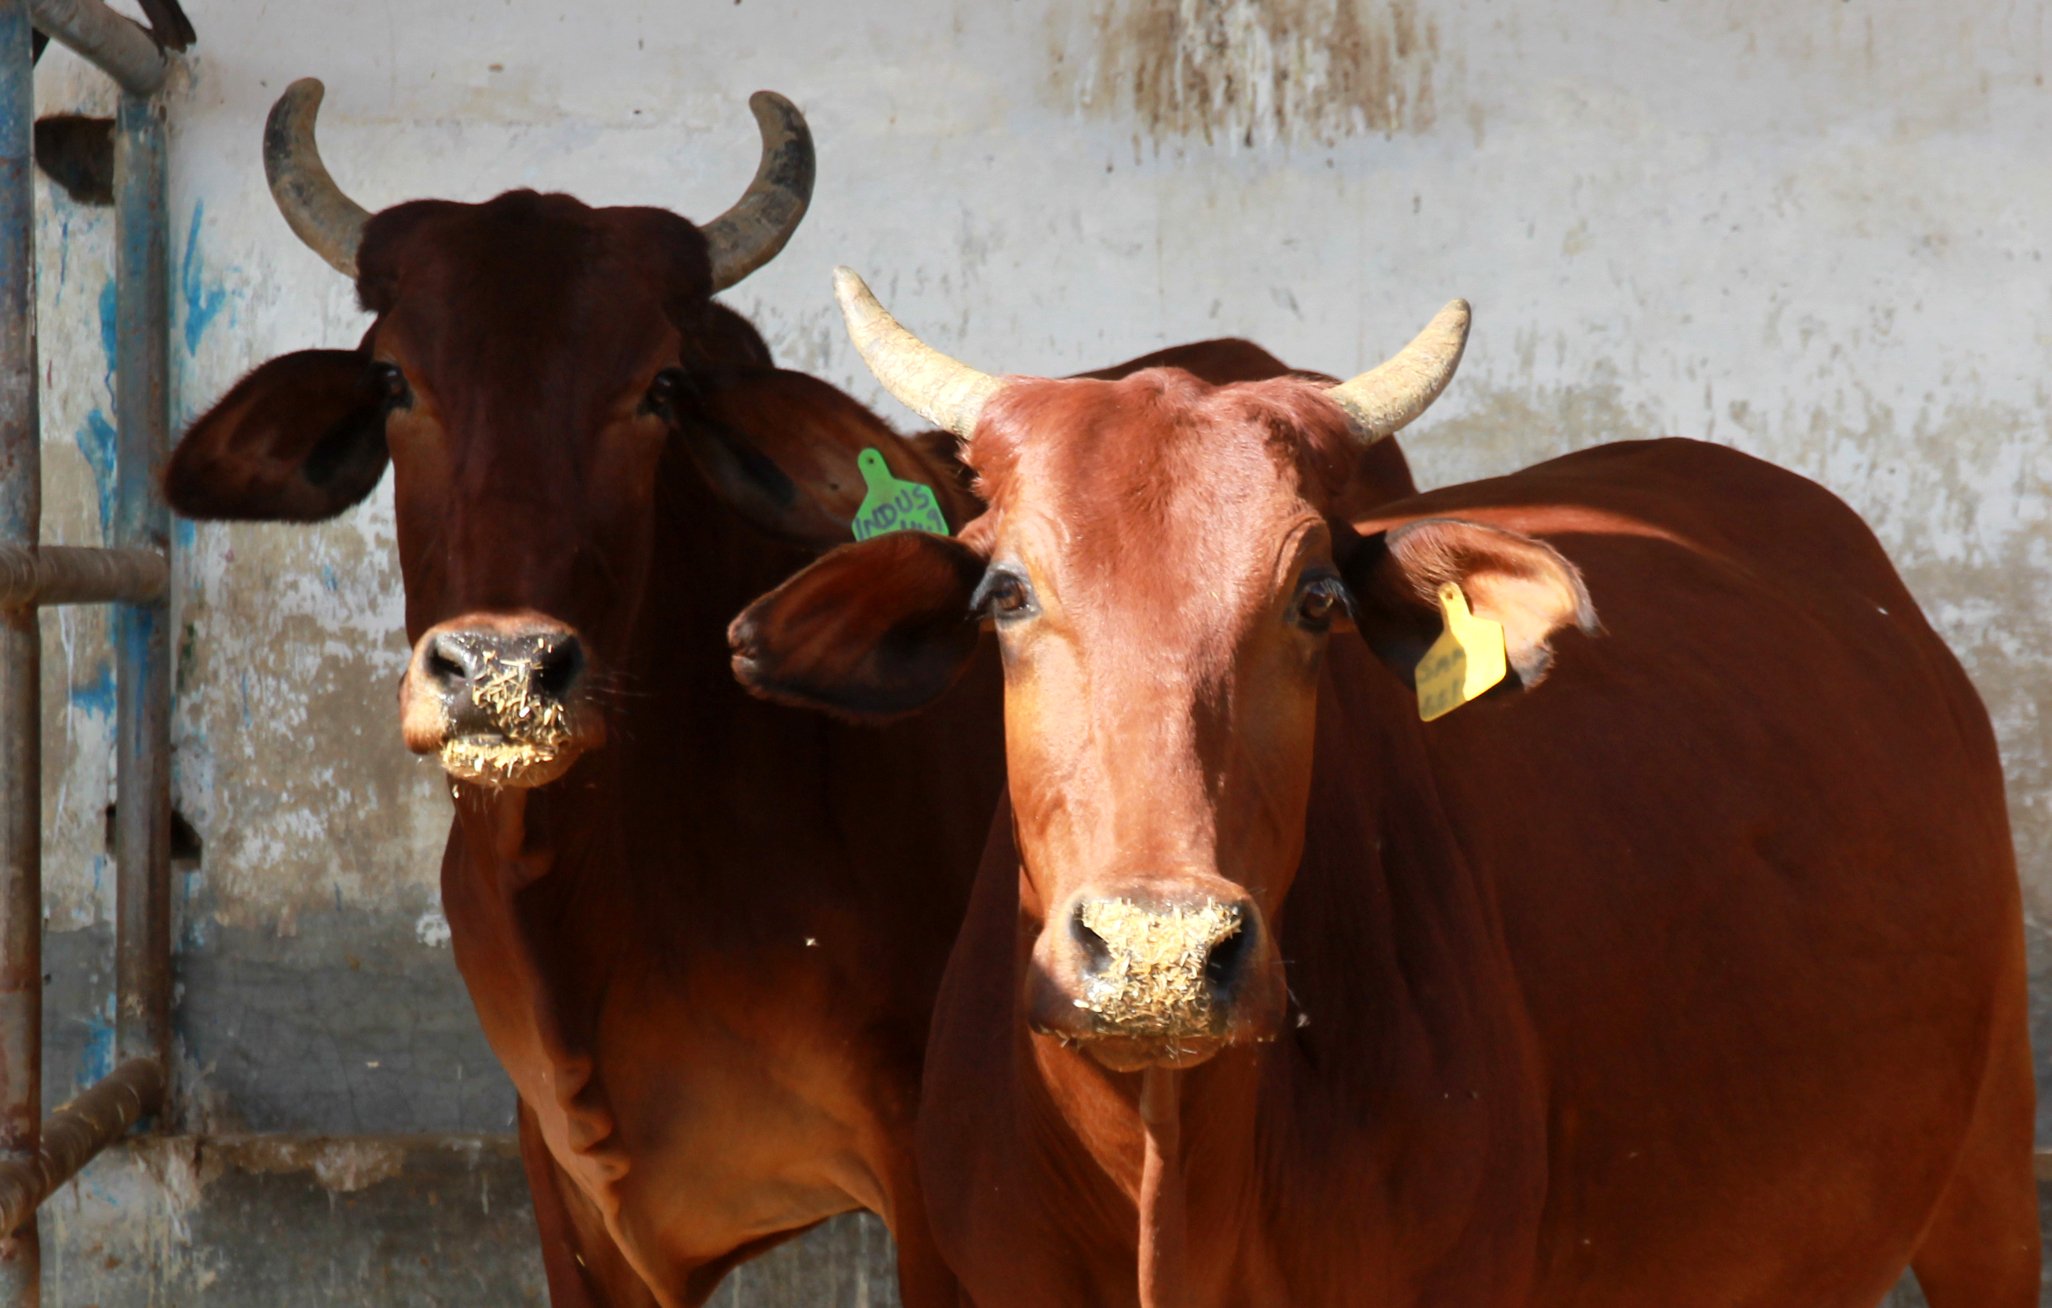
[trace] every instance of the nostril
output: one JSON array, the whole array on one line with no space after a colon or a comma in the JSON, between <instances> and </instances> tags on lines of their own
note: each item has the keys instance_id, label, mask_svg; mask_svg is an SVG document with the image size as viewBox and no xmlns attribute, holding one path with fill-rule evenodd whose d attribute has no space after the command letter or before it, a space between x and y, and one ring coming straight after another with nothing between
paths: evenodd
<instances>
[{"instance_id":1,"label":"nostril","mask_svg":"<svg viewBox=\"0 0 2052 1308\"><path fill-rule=\"evenodd\" d=\"M1249 952L1255 929L1252 920L1243 917L1236 929L1212 946L1205 964L1206 982L1214 993L1222 995L1228 992L1237 980Z\"/></svg>"},{"instance_id":2,"label":"nostril","mask_svg":"<svg viewBox=\"0 0 2052 1308\"><path fill-rule=\"evenodd\" d=\"M1083 974L1087 976L1101 973L1111 961L1110 948L1105 939L1083 921L1083 909L1080 905L1071 917L1070 926L1072 937L1084 952Z\"/></svg>"},{"instance_id":3,"label":"nostril","mask_svg":"<svg viewBox=\"0 0 2052 1308\"><path fill-rule=\"evenodd\" d=\"M472 661L467 650L446 635L436 639L429 647L423 662L424 671L434 681L451 690L470 679Z\"/></svg>"},{"instance_id":4,"label":"nostril","mask_svg":"<svg viewBox=\"0 0 2052 1308\"><path fill-rule=\"evenodd\" d=\"M576 682L583 669L585 661L580 641L574 636L567 636L539 652L533 679L534 686L544 697L562 700Z\"/></svg>"}]
</instances>

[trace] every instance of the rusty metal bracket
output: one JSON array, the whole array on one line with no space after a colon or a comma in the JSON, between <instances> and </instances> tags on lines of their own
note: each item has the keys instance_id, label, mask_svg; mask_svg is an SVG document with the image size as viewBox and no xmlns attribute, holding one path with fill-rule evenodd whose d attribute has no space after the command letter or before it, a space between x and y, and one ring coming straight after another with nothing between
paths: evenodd
<instances>
[{"instance_id":1,"label":"rusty metal bracket","mask_svg":"<svg viewBox=\"0 0 2052 1308\"><path fill-rule=\"evenodd\" d=\"M12 1232L52 1193L137 1122L160 1107L166 1084L164 1070L154 1059L140 1058L121 1063L106 1077L54 1112L41 1126L39 1147L35 1159L12 1161L0 1167L0 1232Z\"/></svg>"},{"instance_id":2,"label":"rusty metal bracket","mask_svg":"<svg viewBox=\"0 0 2052 1308\"><path fill-rule=\"evenodd\" d=\"M169 564L161 553L150 550L106 549L48 546L0 545L0 609L106 602L151 603L162 599L168 591Z\"/></svg>"}]
</instances>

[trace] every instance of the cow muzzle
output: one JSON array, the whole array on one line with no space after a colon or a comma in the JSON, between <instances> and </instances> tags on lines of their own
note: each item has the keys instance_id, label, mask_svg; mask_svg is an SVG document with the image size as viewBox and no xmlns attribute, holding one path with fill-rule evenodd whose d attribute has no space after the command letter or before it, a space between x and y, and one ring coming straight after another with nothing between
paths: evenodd
<instances>
[{"instance_id":1,"label":"cow muzzle","mask_svg":"<svg viewBox=\"0 0 2052 1308\"><path fill-rule=\"evenodd\" d=\"M531 788L545 785L563 775L580 756L604 743L603 721L589 697L587 657L581 639L572 628L538 613L470 615L434 626L417 643L401 686L402 726L407 746L417 753L436 753L446 773L458 780L495 787Z\"/></svg>"},{"instance_id":2,"label":"cow muzzle","mask_svg":"<svg viewBox=\"0 0 2052 1308\"><path fill-rule=\"evenodd\" d=\"M1228 1044L1272 1039L1280 1024L1282 991L1279 968L1259 909L1241 893L1219 884L1179 892L1137 890L1121 894L1073 896L1051 919L1034 948L1027 1003L1034 1030L1076 1043L1109 1068L1123 1071L1163 1065L1186 1067L1205 1061Z\"/></svg>"}]
</instances>

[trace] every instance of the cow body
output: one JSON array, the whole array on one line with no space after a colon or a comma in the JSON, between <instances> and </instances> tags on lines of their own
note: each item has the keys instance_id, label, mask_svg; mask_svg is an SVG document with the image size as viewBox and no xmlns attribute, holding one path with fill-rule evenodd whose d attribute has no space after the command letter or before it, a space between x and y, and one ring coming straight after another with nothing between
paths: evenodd
<instances>
[{"instance_id":1,"label":"cow body","mask_svg":"<svg viewBox=\"0 0 2052 1308\"><path fill-rule=\"evenodd\" d=\"M443 900L456 957L489 1040L520 1093L529 1157L557 1303L699 1303L733 1264L833 1214L864 1208L881 1213L906 1247L919 1250L921 1215L908 1150L927 1016L984 829L980 816L1000 789L1001 759L980 740L996 718L990 676L973 676L944 721L875 729L815 720L748 699L725 676L720 629L745 596L793 571L807 556L762 541L680 467L651 563L642 632L620 674L621 702L608 745L554 785L526 794L513 850L508 796L461 795L443 867ZM606 1255L615 1247L633 1272L604 1285Z\"/></svg>"},{"instance_id":2,"label":"cow body","mask_svg":"<svg viewBox=\"0 0 2052 1308\"><path fill-rule=\"evenodd\" d=\"M898 397L960 435L989 507L953 540L841 547L750 607L731 628L737 674L760 693L849 712L871 701L916 708L942 681L883 642L870 663L813 652L954 603L982 612L1004 657L1007 789L936 1008L918 1136L936 1243L978 1308L1068 1303L1174 1308L1381 1304L1397 1308L1874 1305L1912 1262L1934 1308L2034 1305L2039 1280L2022 921L1996 744L1976 695L1856 515L1815 484L1730 450L1681 440L1603 446L1498 479L1376 504L1367 461L1447 383L1464 343L1467 306L1457 301L1389 363L1333 388L1290 379L1219 388L1166 368L1107 383L989 377L917 342L844 269L838 288L858 348ZM1448 715L1424 722L1424 670L1458 628L1482 677Z\"/></svg>"},{"instance_id":3,"label":"cow body","mask_svg":"<svg viewBox=\"0 0 2052 1308\"><path fill-rule=\"evenodd\" d=\"M1541 535L1582 567L1606 632L1563 649L1547 685L1506 705L1480 703L1422 725L1410 693L1360 645L1336 642L1322 680L1306 850L1278 930L1300 1027L1181 1074L1192 1305L1870 1305L1894 1283L1961 1168L1987 1152L1999 1167L1961 1178L1955 1205L2005 1199L2006 1222L1975 1234L2015 1286L2036 1280L2029 1155L2032 1105L2018 899L1994 741L1975 695L1862 524L1821 488L1721 448L1664 442L1600 448L1508 477L1388 506L1383 522L1453 513ZM1140 1159L1136 1080L1026 1032L1018 857L1000 820L936 1014L920 1146L940 1243L979 1306L1133 1302Z\"/></svg>"}]
</instances>

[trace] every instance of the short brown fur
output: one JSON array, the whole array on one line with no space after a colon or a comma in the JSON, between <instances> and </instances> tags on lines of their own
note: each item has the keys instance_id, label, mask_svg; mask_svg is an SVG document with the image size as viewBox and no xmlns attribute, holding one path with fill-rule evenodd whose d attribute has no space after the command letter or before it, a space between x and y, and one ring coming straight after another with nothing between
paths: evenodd
<instances>
[{"instance_id":1,"label":"short brown fur","mask_svg":"<svg viewBox=\"0 0 2052 1308\"><path fill-rule=\"evenodd\" d=\"M939 1244L978 1308L1142 1302L1142 1284L1173 1287L1177 1308L1253 1305L1872 1306L1913 1259L1934 1308L2028 1308L2039 1283L2020 902L1994 737L1974 692L1857 516L1817 485L1726 449L1681 441L1622 443L1365 511L1331 410L1300 382L1226 388L1151 373L1115 384L1014 383L991 400L967 453L991 504L954 547L1029 584L992 612L1005 662L1008 787L935 1011L919 1151ZM1090 962L1070 921L1110 897L1183 906L1238 896L1262 944L1224 1039L1151 1045L1074 1015ZM1516 673L1502 689L1425 725L1405 679L1444 579L1512 631ZM1165 1072L1180 1079L1173 1195L1143 1203L1140 1086ZM737 622L756 668L781 667L780 624L833 627L800 576ZM1289 620L1323 568L1347 577L1363 641ZM914 606L940 597L864 596L858 546L839 559L839 602ZM1136 1265L1142 1249L1182 1251L1176 1268Z\"/></svg>"}]
</instances>

